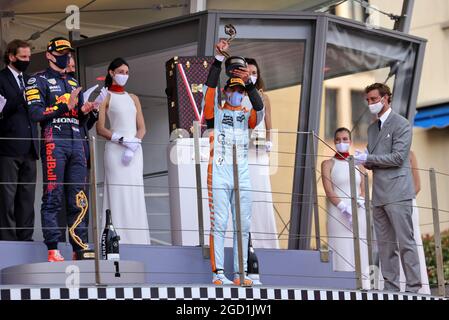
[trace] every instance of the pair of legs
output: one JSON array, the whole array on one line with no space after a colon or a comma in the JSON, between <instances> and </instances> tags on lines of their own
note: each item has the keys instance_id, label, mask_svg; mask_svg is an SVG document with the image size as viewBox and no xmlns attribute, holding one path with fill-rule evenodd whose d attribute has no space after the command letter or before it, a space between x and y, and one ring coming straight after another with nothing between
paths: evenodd
<instances>
[{"instance_id":1,"label":"pair of legs","mask_svg":"<svg viewBox=\"0 0 449 320\"><path fill-rule=\"evenodd\" d=\"M233 233L233 264L234 274L239 272L237 225L235 206L235 196L232 172L232 167L223 166L212 174L210 168L208 178L210 215L211 221L210 247L212 271L215 272L224 270L224 251L225 235L230 212L232 215L234 232ZM239 183L240 193L240 210L241 220L243 260L244 271L246 274L247 268L248 246L251 218L251 195L249 179L245 179L247 170L239 173L240 179Z\"/></svg>"},{"instance_id":2,"label":"pair of legs","mask_svg":"<svg viewBox=\"0 0 449 320\"><path fill-rule=\"evenodd\" d=\"M416 243L414 237L412 217L412 200L407 200L380 206L374 206L373 213L374 223L378 246L381 271L385 281L385 290L396 291L400 291L400 285L399 281L400 275L400 271L399 258L403 267L406 279L406 291L411 292L417 292L421 287L421 279L419 258Z\"/></svg>"},{"instance_id":3,"label":"pair of legs","mask_svg":"<svg viewBox=\"0 0 449 320\"><path fill-rule=\"evenodd\" d=\"M32 241L34 229L34 208L36 176L36 160L30 155L24 155L11 157L7 156L0 156L0 240L13 241Z\"/></svg>"},{"instance_id":4,"label":"pair of legs","mask_svg":"<svg viewBox=\"0 0 449 320\"><path fill-rule=\"evenodd\" d=\"M47 128L45 132L45 142L43 143L41 151L44 181L41 211L44 240L49 250L55 250L63 232L58 223L58 215L62 209L62 202L65 196L66 205L67 223L70 228L76 223L79 224L75 230L75 237L69 236L74 252L82 249L80 242L87 244L87 213L83 214L82 206L87 206L87 167L85 154L82 141L79 134L75 131L69 135L53 137L53 128Z\"/></svg>"}]
</instances>

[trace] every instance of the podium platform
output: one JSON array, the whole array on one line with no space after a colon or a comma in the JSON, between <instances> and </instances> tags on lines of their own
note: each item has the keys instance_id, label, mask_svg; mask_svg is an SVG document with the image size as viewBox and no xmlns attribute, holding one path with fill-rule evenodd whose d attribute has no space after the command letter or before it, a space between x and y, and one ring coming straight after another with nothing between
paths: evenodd
<instances>
[{"instance_id":1,"label":"podium platform","mask_svg":"<svg viewBox=\"0 0 449 320\"><path fill-rule=\"evenodd\" d=\"M4 285L35 285L42 286L59 285L68 287L75 286L93 286L96 284L95 271L95 260L84 260L82 261L68 261L53 263L48 262L25 264L12 266L1 270L1 283ZM100 283L111 285L137 285L145 283L145 271L143 262L133 261L122 261L100 260L99 266L100 276Z\"/></svg>"}]
</instances>

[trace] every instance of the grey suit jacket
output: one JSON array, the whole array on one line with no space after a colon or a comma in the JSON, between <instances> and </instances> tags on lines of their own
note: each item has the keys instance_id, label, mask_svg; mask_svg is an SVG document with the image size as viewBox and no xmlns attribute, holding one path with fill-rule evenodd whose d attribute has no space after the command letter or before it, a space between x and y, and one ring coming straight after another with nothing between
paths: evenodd
<instances>
[{"instance_id":1,"label":"grey suit jacket","mask_svg":"<svg viewBox=\"0 0 449 320\"><path fill-rule=\"evenodd\" d=\"M413 199L415 195L412 173L410 168L409 155L412 138L412 129L410 124L407 119L392 111L384 123L380 132L379 131L377 121L371 124L368 129L368 144L367 148L369 153L365 166L368 169L373 170L373 185L372 200L374 206L379 206L400 201Z\"/></svg>"}]
</instances>

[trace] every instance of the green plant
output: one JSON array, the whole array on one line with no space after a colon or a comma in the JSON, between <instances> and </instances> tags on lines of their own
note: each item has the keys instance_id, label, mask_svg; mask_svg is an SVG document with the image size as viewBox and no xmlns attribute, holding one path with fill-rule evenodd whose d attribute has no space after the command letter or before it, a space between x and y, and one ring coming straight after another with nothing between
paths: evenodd
<instances>
[{"instance_id":1,"label":"green plant","mask_svg":"<svg viewBox=\"0 0 449 320\"><path fill-rule=\"evenodd\" d=\"M437 285L437 272L436 265L435 244L435 240L433 235L431 236L427 234L423 239L424 254L426 258L426 262L429 279L429 285L433 286ZM441 233L441 240L443 256L443 263L444 277L447 283L449 279L449 229Z\"/></svg>"}]
</instances>

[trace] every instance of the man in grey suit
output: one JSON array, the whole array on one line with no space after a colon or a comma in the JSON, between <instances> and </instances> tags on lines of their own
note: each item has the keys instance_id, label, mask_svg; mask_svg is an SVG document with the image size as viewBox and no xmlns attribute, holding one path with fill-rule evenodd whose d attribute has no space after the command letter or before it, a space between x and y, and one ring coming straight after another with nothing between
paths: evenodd
<instances>
[{"instance_id":1,"label":"man in grey suit","mask_svg":"<svg viewBox=\"0 0 449 320\"><path fill-rule=\"evenodd\" d=\"M409 163L409 154L412 138L412 129L408 120L390 109L391 97L390 87L380 83L375 83L365 88L366 97L371 114L377 114L378 120L371 124L368 129L368 145L365 153L356 152L355 159L357 164L362 164L368 169L373 171L373 194L372 198L374 223L381 266L381 271L385 281L385 290L400 291L399 276L400 272L399 259L400 257L406 278L406 292L417 292L421 287L420 267L417 249L413 234L412 215L412 200L415 195L411 169Z\"/></svg>"}]
</instances>

